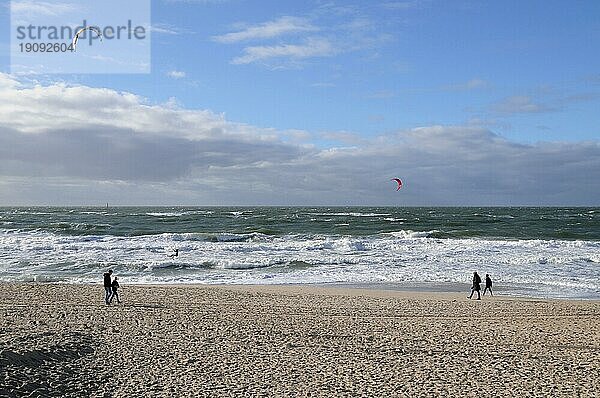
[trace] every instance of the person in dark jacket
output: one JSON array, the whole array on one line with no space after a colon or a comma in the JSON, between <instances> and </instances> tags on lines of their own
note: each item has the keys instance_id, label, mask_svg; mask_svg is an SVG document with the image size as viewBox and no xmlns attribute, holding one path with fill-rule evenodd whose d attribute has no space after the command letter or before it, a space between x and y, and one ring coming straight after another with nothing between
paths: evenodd
<instances>
[{"instance_id":1,"label":"person in dark jacket","mask_svg":"<svg viewBox=\"0 0 600 398\"><path fill-rule=\"evenodd\" d=\"M490 295L493 296L492 289L492 281L489 275L490 274L486 274L485 283L485 288L483 294L484 297L487 291L489 290Z\"/></svg>"},{"instance_id":2,"label":"person in dark jacket","mask_svg":"<svg viewBox=\"0 0 600 398\"><path fill-rule=\"evenodd\" d=\"M109 304L111 303L113 298L116 298L117 303L121 303L118 293L118 289L120 286L117 279L116 275L111 285L112 293L112 294L109 300Z\"/></svg>"},{"instance_id":3,"label":"person in dark jacket","mask_svg":"<svg viewBox=\"0 0 600 398\"><path fill-rule=\"evenodd\" d=\"M113 272L112 270L108 270L108 272L104 273L104 283L103 283L105 290L105 300L106 304L109 304L109 300L112 294L111 283L112 283L111 278L111 276Z\"/></svg>"},{"instance_id":4,"label":"person in dark jacket","mask_svg":"<svg viewBox=\"0 0 600 398\"><path fill-rule=\"evenodd\" d=\"M480 291L480 287L481 279L477 272L474 272L473 278L472 280L473 284L471 290L471 294L467 298L471 299L473 295L473 294L476 290L478 295L477 301L481 299Z\"/></svg>"}]
</instances>

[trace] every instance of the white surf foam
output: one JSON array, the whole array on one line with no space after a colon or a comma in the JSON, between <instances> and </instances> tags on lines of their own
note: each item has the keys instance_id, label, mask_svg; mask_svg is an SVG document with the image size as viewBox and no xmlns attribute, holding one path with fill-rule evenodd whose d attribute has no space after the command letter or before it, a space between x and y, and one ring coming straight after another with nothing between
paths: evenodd
<instances>
[{"instance_id":1,"label":"white surf foam","mask_svg":"<svg viewBox=\"0 0 600 398\"><path fill-rule=\"evenodd\" d=\"M408 230L361 238L345 236L315 235L311 236L291 235L277 237L259 234L215 234L216 239L197 234L167 234L129 237L105 236L65 236L39 231L17 231L0 233L0 280L54 280L76 282L98 282L104 269L111 268L122 277L123 283L367 283L435 282L469 283L473 271L490 274L497 284L508 286L536 287L543 295L560 297L584 293L600 297L600 242L590 241L532 240L443 239L428 237L436 231L412 231ZM179 249L179 257L169 258L175 248Z\"/></svg>"}]
</instances>

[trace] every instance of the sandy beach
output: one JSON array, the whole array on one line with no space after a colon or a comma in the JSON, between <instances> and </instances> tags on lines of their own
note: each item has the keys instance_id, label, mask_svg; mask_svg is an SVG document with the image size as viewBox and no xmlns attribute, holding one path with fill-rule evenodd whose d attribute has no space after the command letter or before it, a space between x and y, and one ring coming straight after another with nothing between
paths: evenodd
<instances>
[{"instance_id":1,"label":"sandy beach","mask_svg":"<svg viewBox=\"0 0 600 398\"><path fill-rule=\"evenodd\" d=\"M470 397L483 396L540 396L591 397L600 395L600 301L535 300L486 296L483 301L469 300L459 293L419 293L341 288L264 286L209 287L201 286L125 286L121 289L122 305L104 305L102 286L29 284L0 284L0 396L64 396L121 397L144 396L255 396L274 397L356 396L407 397L430 396Z\"/></svg>"}]
</instances>

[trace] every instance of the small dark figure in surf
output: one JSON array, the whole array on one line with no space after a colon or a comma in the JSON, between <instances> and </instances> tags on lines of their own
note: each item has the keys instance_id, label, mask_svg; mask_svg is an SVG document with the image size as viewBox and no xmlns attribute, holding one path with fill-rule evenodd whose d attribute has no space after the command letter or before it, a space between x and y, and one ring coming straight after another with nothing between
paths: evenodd
<instances>
[{"instance_id":1,"label":"small dark figure in surf","mask_svg":"<svg viewBox=\"0 0 600 398\"><path fill-rule=\"evenodd\" d=\"M111 276L113 272L112 270L108 270L108 272L104 273L103 278L104 276L104 280L103 284L105 289L105 300L106 304L109 304L109 300L112 294L111 285Z\"/></svg>"},{"instance_id":2,"label":"small dark figure in surf","mask_svg":"<svg viewBox=\"0 0 600 398\"><path fill-rule=\"evenodd\" d=\"M119 298L118 291L117 291L120 286L118 282L117 277L115 277L111 285L112 293L112 294L109 300L109 304L111 303L113 298L116 298L117 303L121 303L120 299Z\"/></svg>"},{"instance_id":3,"label":"small dark figure in surf","mask_svg":"<svg viewBox=\"0 0 600 398\"><path fill-rule=\"evenodd\" d=\"M481 279L477 272L474 272L473 278L472 280L473 284L471 290L471 294L467 298L471 299L473 295L473 294L476 290L478 296L477 300L481 299L480 291L480 287Z\"/></svg>"},{"instance_id":4,"label":"small dark figure in surf","mask_svg":"<svg viewBox=\"0 0 600 398\"><path fill-rule=\"evenodd\" d=\"M172 254L168 255L171 259L172 258L178 257L179 250L177 249L174 250L176 251Z\"/></svg>"},{"instance_id":5,"label":"small dark figure in surf","mask_svg":"<svg viewBox=\"0 0 600 398\"><path fill-rule=\"evenodd\" d=\"M487 291L489 290L490 295L493 296L492 289L492 281L489 275L490 274L486 274L485 283L485 288L483 294L484 297Z\"/></svg>"}]
</instances>

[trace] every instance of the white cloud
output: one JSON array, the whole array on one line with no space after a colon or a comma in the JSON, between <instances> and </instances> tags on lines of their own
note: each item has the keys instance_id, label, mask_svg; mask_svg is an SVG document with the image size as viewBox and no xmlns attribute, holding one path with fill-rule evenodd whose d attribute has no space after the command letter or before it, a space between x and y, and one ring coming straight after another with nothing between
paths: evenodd
<instances>
[{"instance_id":1,"label":"white cloud","mask_svg":"<svg viewBox=\"0 0 600 398\"><path fill-rule=\"evenodd\" d=\"M227 2L231 0L163 0L167 3L177 3L198 4L207 4L205 5L212 4L221 4Z\"/></svg>"},{"instance_id":2,"label":"white cloud","mask_svg":"<svg viewBox=\"0 0 600 398\"><path fill-rule=\"evenodd\" d=\"M325 132L320 134L321 138L327 140L336 141L342 143L346 145L351 145L353 146L359 144L365 144L366 142L359 134L351 132L341 131L335 131L331 132Z\"/></svg>"},{"instance_id":3,"label":"white cloud","mask_svg":"<svg viewBox=\"0 0 600 398\"><path fill-rule=\"evenodd\" d=\"M385 2L381 4L382 7L387 9L390 10L407 10L421 7L422 3L422 2L414 0L412 1L403 1Z\"/></svg>"},{"instance_id":4,"label":"white cloud","mask_svg":"<svg viewBox=\"0 0 600 398\"><path fill-rule=\"evenodd\" d=\"M18 14L31 16L32 15L36 15L57 16L72 12L77 9L76 4L68 3L49 2L41 1L11 1L11 13L13 16Z\"/></svg>"},{"instance_id":5,"label":"white cloud","mask_svg":"<svg viewBox=\"0 0 600 398\"><path fill-rule=\"evenodd\" d=\"M482 89L488 88L491 86L489 82L483 79L479 78L474 78L464 83L451 85L444 87L445 90L456 91L464 91Z\"/></svg>"},{"instance_id":6,"label":"white cloud","mask_svg":"<svg viewBox=\"0 0 600 398\"><path fill-rule=\"evenodd\" d=\"M528 95L516 95L507 97L491 105L490 110L498 114L510 115L515 114L529 114L556 112L564 110L570 106L575 104L595 101L600 98L600 94L594 91L580 92L574 92L569 90L548 86L542 86L534 90Z\"/></svg>"},{"instance_id":7,"label":"white cloud","mask_svg":"<svg viewBox=\"0 0 600 398\"><path fill-rule=\"evenodd\" d=\"M306 19L297 17L288 16L284 16L275 20L252 26L249 26L242 30L213 37L213 40L222 43L233 43L250 40L259 39L272 38L291 33L306 32L311 32L319 29L310 24Z\"/></svg>"},{"instance_id":8,"label":"white cloud","mask_svg":"<svg viewBox=\"0 0 600 398\"><path fill-rule=\"evenodd\" d=\"M225 44L241 43L253 40L261 42L257 45L247 46L243 49L243 54L232 59L231 64L243 64L258 63L275 69L302 66L301 61L311 58L328 57L351 52L366 51L376 52L378 48L392 40L394 35L380 32L382 25L357 11L353 6L343 12L338 7L321 6L314 11L310 19L300 17L286 16L260 24L242 26L239 30L221 35L211 37L214 41ZM285 35L289 36L285 42L281 41ZM379 56L375 53L369 56Z\"/></svg>"},{"instance_id":9,"label":"white cloud","mask_svg":"<svg viewBox=\"0 0 600 398\"><path fill-rule=\"evenodd\" d=\"M492 106L492 110L499 113L511 114L516 113L539 113L555 111L556 108L537 102L531 96L512 96L504 99Z\"/></svg>"},{"instance_id":10,"label":"white cloud","mask_svg":"<svg viewBox=\"0 0 600 398\"><path fill-rule=\"evenodd\" d=\"M178 35L182 33L182 29L179 28L169 24L163 23L155 23L150 27L150 31L154 33L173 35Z\"/></svg>"},{"instance_id":11,"label":"white cloud","mask_svg":"<svg viewBox=\"0 0 600 398\"><path fill-rule=\"evenodd\" d=\"M1 90L12 89L16 88L20 86L20 84L15 78L11 77L11 75L0 73L0 88Z\"/></svg>"},{"instance_id":12,"label":"white cloud","mask_svg":"<svg viewBox=\"0 0 600 398\"><path fill-rule=\"evenodd\" d=\"M250 131L251 129L239 124L225 123L223 116L206 110L191 110L173 109L147 104L143 98L131 93L102 88L94 88L83 86L71 86L61 83L47 85L19 86L17 81L1 73L0 81L4 87L0 89L0 116L1 126L27 133L42 133L50 131L84 128L90 126L130 129L141 134L161 134L167 131L170 136L176 135L188 139L201 139L208 136L212 136L219 131ZM171 124L176 119L176 124Z\"/></svg>"},{"instance_id":13,"label":"white cloud","mask_svg":"<svg viewBox=\"0 0 600 398\"><path fill-rule=\"evenodd\" d=\"M186 77L186 73L184 71L172 70L168 72L167 71L167 75L172 78L175 79L181 79Z\"/></svg>"},{"instance_id":14,"label":"white cloud","mask_svg":"<svg viewBox=\"0 0 600 398\"><path fill-rule=\"evenodd\" d=\"M320 88L329 88L336 87L336 85L334 83L330 82L317 82L310 84L311 87Z\"/></svg>"},{"instance_id":15,"label":"white cloud","mask_svg":"<svg viewBox=\"0 0 600 398\"><path fill-rule=\"evenodd\" d=\"M597 205L600 197L600 141L562 143L543 142L527 145L511 142L480 126L428 126L372 137L346 132L315 134L299 130L277 131L227 121L223 116L207 110L185 109L171 104L151 105L135 94L107 89L59 84L28 86L0 73L0 198L1 203L52 204L89 204L103 197L115 204L208 204L387 205L462 205ZM406 185L399 198L388 180L396 175L402 177ZM323 139L338 140L342 146L319 146Z\"/></svg>"},{"instance_id":16,"label":"white cloud","mask_svg":"<svg viewBox=\"0 0 600 398\"><path fill-rule=\"evenodd\" d=\"M489 83L483 79L475 78L470 80L465 85L467 89L476 89L489 87Z\"/></svg>"},{"instance_id":17,"label":"white cloud","mask_svg":"<svg viewBox=\"0 0 600 398\"><path fill-rule=\"evenodd\" d=\"M392 98L396 96L396 93L390 90L382 90L371 93L366 97L369 99L385 99Z\"/></svg>"},{"instance_id":18,"label":"white cloud","mask_svg":"<svg viewBox=\"0 0 600 398\"><path fill-rule=\"evenodd\" d=\"M315 57L328 57L337 54L338 50L329 40L321 38L309 38L302 44L287 44L267 46L253 46L244 48L244 55L237 57L232 60L232 64L247 64L274 58L282 58L301 59Z\"/></svg>"}]
</instances>

